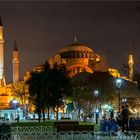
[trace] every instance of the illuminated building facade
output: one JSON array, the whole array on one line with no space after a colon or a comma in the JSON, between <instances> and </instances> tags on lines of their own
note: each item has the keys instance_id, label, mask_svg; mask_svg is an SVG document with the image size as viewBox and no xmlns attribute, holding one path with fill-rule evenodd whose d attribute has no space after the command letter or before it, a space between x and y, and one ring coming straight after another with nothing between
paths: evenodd
<instances>
[{"instance_id":1,"label":"illuminated building facade","mask_svg":"<svg viewBox=\"0 0 140 140\"><path fill-rule=\"evenodd\" d=\"M64 47L59 50L58 53L53 56L49 59L49 62L52 66L56 61L59 65L59 63L65 63L68 71L68 73L70 76L71 77L75 75L77 73L87 71L85 72L93 73L95 71L108 71L108 65L105 58L102 56L96 53L90 48L86 45L75 42L74 44L71 44Z\"/></svg>"},{"instance_id":2,"label":"illuminated building facade","mask_svg":"<svg viewBox=\"0 0 140 140\"><path fill-rule=\"evenodd\" d=\"M74 43L61 48L55 55L49 58L49 61L50 65L53 65L56 61L59 65L59 63L65 63L69 74L71 77L80 72L84 72L85 71L90 73L94 73L94 71L100 71L102 72L109 71L112 75L117 77L120 76L117 70L113 69L109 69L108 64L104 56L100 55L93 50L88 46L77 42L77 39L75 39ZM8 85L3 85L2 87L2 83L4 83L4 73L3 45L4 41L3 34L3 26L0 17L0 87L1 85L0 92L0 109L7 108L9 107L9 104L12 99L13 99L12 95L10 91L10 84ZM13 63L13 83L18 82L19 80L19 56L16 42L15 41L14 47L12 63ZM27 71L26 76L25 74L24 81L26 81L30 76L30 71ZM40 70L41 68L41 66L34 68L36 70Z\"/></svg>"},{"instance_id":3,"label":"illuminated building facade","mask_svg":"<svg viewBox=\"0 0 140 140\"><path fill-rule=\"evenodd\" d=\"M1 109L9 108L10 106L9 104L12 99L13 99L13 95L12 97L10 86L11 88L11 84L7 84L7 86L5 82L4 69L4 45L3 30L3 26L2 21L0 16L0 109ZM19 65L18 67L19 63L18 51L17 47L15 42L15 44L13 54L13 62L12 60L13 64L13 83L16 82L20 81L19 80Z\"/></svg>"}]
</instances>

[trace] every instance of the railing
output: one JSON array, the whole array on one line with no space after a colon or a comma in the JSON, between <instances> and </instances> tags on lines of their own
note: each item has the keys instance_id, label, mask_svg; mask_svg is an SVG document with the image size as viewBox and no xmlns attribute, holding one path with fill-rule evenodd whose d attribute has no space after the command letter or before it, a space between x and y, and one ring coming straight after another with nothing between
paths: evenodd
<instances>
[{"instance_id":1,"label":"railing","mask_svg":"<svg viewBox=\"0 0 140 140\"><path fill-rule=\"evenodd\" d=\"M15 127L11 127L11 133L15 133L24 132L31 133L29 132L33 133L36 132L40 133L44 133L48 132L46 133L51 132L55 132L56 130L57 129L52 126L17 126Z\"/></svg>"},{"instance_id":2,"label":"railing","mask_svg":"<svg viewBox=\"0 0 140 140\"><path fill-rule=\"evenodd\" d=\"M81 132L77 132L73 131L69 132L65 132L57 133L55 129L53 127L43 126L35 126L31 127L11 127L11 132L9 133L0 133L0 140L140 140L140 133L136 132L130 132L126 133L118 132L107 132L109 133L101 132Z\"/></svg>"},{"instance_id":3,"label":"railing","mask_svg":"<svg viewBox=\"0 0 140 140\"><path fill-rule=\"evenodd\" d=\"M135 133L121 134L116 133L112 134L97 132L94 133L94 135L92 135L93 132L67 132L62 133L50 132L46 133L30 132L21 132L19 133L15 133L9 134L11 133L4 134L0 134L0 140L140 140L140 133Z\"/></svg>"}]
</instances>

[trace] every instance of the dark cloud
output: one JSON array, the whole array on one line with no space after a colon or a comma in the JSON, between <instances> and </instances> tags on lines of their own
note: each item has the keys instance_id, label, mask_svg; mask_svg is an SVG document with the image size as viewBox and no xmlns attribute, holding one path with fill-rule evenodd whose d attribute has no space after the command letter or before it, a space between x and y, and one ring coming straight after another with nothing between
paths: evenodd
<instances>
[{"instance_id":1,"label":"dark cloud","mask_svg":"<svg viewBox=\"0 0 140 140\"><path fill-rule=\"evenodd\" d=\"M0 14L2 18L4 27L5 49L5 67L6 79L8 82L12 81L12 53L14 41L16 38L18 46L20 57L20 77L22 78L26 71L39 64L42 64L48 58L55 53L62 47L66 45L74 42L74 36L77 35L79 42L84 43L90 46L93 50L102 55L105 55L109 62L110 66L120 69L122 65L123 61L127 61L128 54L129 50L129 43L132 39L135 43L134 49L135 57L135 61L139 66L138 62L140 47L140 39L139 41L140 33L140 2L117 2L92 2L88 1L74 2L71 1L67 2L66 1L44 2L35 1L31 2L24 1L20 2L14 1L16 2L0 2Z\"/></svg>"}]
</instances>

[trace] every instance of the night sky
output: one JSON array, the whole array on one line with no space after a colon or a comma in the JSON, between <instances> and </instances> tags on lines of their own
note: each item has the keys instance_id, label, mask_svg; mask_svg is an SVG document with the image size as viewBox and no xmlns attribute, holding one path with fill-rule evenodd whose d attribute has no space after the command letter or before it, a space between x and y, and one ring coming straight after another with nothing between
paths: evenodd
<instances>
[{"instance_id":1,"label":"night sky","mask_svg":"<svg viewBox=\"0 0 140 140\"><path fill-rule=\"evenodd\" d=\"M12 82L12 53L14 45L14 41L16 38L20 56L20 78L22 79L26 71L32 68L45 62L49 57L57 52L61 48L69 44L74 43L74 36L76 35L79 43L86 44L99 54L106 56L107 59L110 66L119 69L121 69L123 62L127 62L129 50L129 43L131 39L133 42L133 51L135 63L135 67L138 69L140 66L139 59L140 61L140 2L100 2L90 2L92 1L87 2L83 0L78 2L72 1L67 2L58 1L51 2L46 1L39 2L35 1L29 2L26 1L22 2L4 2L0 1L0 15L1 15L4 27L4 36L5 42L4 46L5 64L5 74L7 83Z\"/></svg>"}]
</instances>

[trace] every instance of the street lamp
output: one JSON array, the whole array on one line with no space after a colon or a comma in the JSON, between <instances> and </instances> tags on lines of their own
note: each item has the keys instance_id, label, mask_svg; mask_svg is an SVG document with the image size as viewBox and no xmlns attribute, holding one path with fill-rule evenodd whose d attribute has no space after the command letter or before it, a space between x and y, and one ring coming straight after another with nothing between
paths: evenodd
<instances>
[{"instance_id":1,"label":"street lamp","mask_svg":"<svg viewBox=\"0 0 140 140\"><path fill-rule=\"evenodd\" d=\"M12 105L15 110L15 118L18 116L16 115L17 113L17 108L19 105L19 101L15 99L12 100Z\"/></svg>"},{"instance_id":2,"label":"street lamp","mask_svg":"<svg viewBox=\"0 0 140 140\"><path fill-rule=\"evenodd\" d=\"M118 98L118 110L120 113L120 89L122 84L122 80L119 78L117 78L116 81L117 90Z\"/></svg>"},{"instance_id":3,"label":"street lamp","mask_svg":"<svg viewBox=\"0 0 140 140\"><path fill-rule=\"evenodd\" d=\"M18 107L19 103L19 101L14 99L12 100L13 106L15 109Z\"/></svg>"},{"instance_id":4,"label":"street lamp","mask_svg":"<svg viewBox=\"0 0 140 140\"><path fill-rule=\"evenodd\" d=\"M96 105L95 114L96 120L96 124L98 124L98 120L99 112L98 105L98 101L99 91L97 90L94 91L94 95L96 98Z\"/></svg>"},{"instance_id":5,"label":"street lamp","mask_svg":"<svg viewBox=\"0 0 140 140\"><path fill-rule=\"evenodd\" d=\"M94 93L95 97L98 97L99 93L98 90L95 90Z\"/></svg>"},{"instance_id":6,"label":"street lamp","mask_svg":"<svg viewBox=\"0 0 140 140\"><path fill-rule=\"evenodd\" d=\"M122 98L122 102L125 106L126 105L127 99L126 98Z\"/></svg>"}]
</instances>

